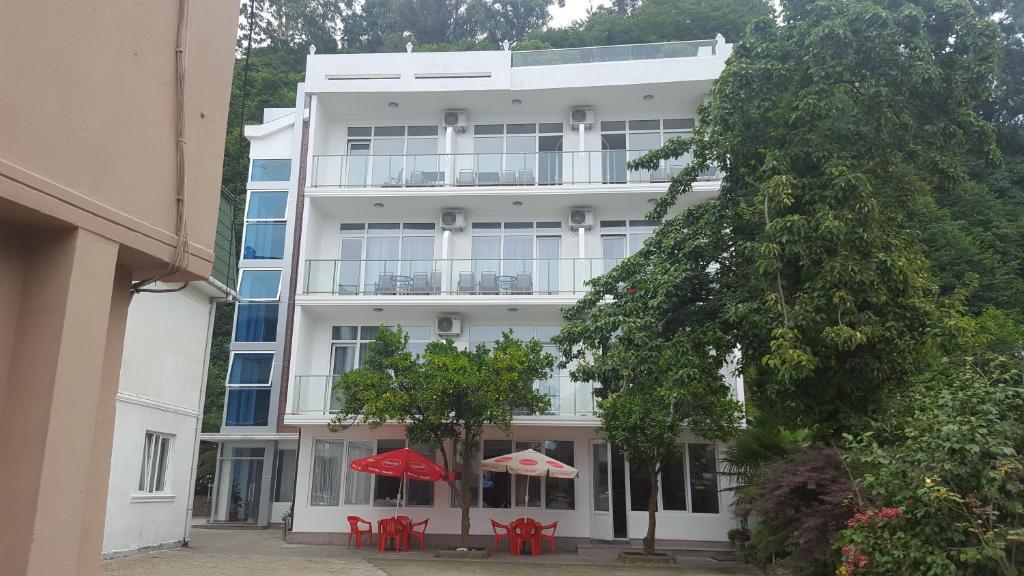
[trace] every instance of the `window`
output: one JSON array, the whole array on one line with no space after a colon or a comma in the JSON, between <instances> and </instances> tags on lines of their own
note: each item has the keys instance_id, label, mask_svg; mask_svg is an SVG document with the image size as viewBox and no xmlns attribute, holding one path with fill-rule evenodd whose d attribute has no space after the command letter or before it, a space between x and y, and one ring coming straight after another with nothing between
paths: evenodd
<instances>
[{"instance_id":1,"label":"window","mask_svg":"<svg viewBox=\"0 0 1024 576\"><path fill-rule=\"evenodd\" d=\"M473 169L478 185L514 185L557 184L562 182L562 169L563 125L559 123L523 124L478 124L473 126L474 142Z\"/></svg>"},{"instance_id":2,"label":"window","mask_svg":"<svg viewBox=\"0 0 1024 576\"><path fill-rule=\"evenodd\" d=\"M388 439L356 441L332 441L315 439L311 499L311 506L335 506L339 504L343 474L344 478L344 505L370 505L394 508L402 479L351 471L351 463L357 459L406 447L405 439ZM433 506L435 483L407 480L401 491L405 506ZM434 451L426 446L410 445L411 449L434 459ZM341 466L343 453L345 466Z\"/></svg>"},{"instance_id":3,"label":"window","mask_svg":"<svg viewBox=\"0 0 1024 576\"><path fill-rule=\"evenodd\" d=\"M719 505L715 446L711 444L688 444L690 488L693 503L693 512L700 513L719 513Z\"/></svg>"},{"instance_id":4,"label":"window","mask_svg":"<svg viewBox=\"0 0 1024 576\"><path fill-rule=\"evenodd\" d=\"M227 382L228 386L269 386L270 384L274 356L274 352L232 352Z\"/></svg>"},{"instance_id":5,"label":"window","mask_svg":"<svg viewBox=\"0 0 1024 576\"><path fill-rule=\"evenodd\" d=\"M575 479L542 478L487 471L483 471L478 477L480 489L480 505L486 508L511 508L514 493L516 508L528 507L561 510L575 510L575 500L574 495ZM486 459L528 449L532 449L558 460L570 466L574 466L574 443L570 441L534 441L484 440L481 458ZM474 506L478 504L474 490L472 502ZM452 506L456 508L458 504L453 495Z\"/></svg>"},{"instance_id":6,"label":"window","mask_svg":"<svg viewBox=\"0 0 1024 576\"><path fill-rule=\"evenodd\" d=\"M435 186L444 183L445 176L439 152L438 125L428 126L399 126L349 127L347 145L349 155L344 184L350 186Z\"/></svg>"},{"instance_id":7,"label":"window","mask_svg":"<svg viewBox=\"0 0 1024 576\"><path fill-rule=\"evenodd\" d=\"M233 388L229 387L227 391L225 418L225 426L267 426L270 401L270 388Z\"/></svg>"},{"instance_id":8,"label":"window","mask_svg":"<svg viewBox=\"0 0 1024 576\"><path fill-rule=\"evenodd\" d=\"M373 475L364 473L354 473L351 469L351 462L356 459L371 456L374 452L374 441L349 441L345 463L346 480L345 495L345 505L369 505L371 501L371 494Z\"/></svg>"},{"instance_id":9,"label":"window","mask_svg":"<svg viewBox=\"0 0 1024 576\"><path fill-rule=\"evenodd\" d=\"M459 274L459 291L485 293L540 293L553 294L559 292L561 269L560 253L562 229L562 222L473 222L472 227L472 278L463 278L463 273Z\"/></svg>"},{"instance_id":10,"label":"window","mask_svg":"<svg viewBox=\"0 0 1024 576\"><path fill-rule=\"evenodd\" d=\"M291 502L294 498L294 493L297 450L279 450L275 474L275 502Z\"/></svg>"},{"instance_id":11,"label":"window","mask_svg":"<svg viewBox=\"0 0 1024 576\"><path fill-rule=\"evenodd\" d=\"M287 191L249 191L243 237L243 259L283 259L286 222Z\"/></svg>"},{"instance_id":12,"label":"window","mask_svg":"<svg viewBox=\"0 0 1024 576\"><path fill-rule=\"evenodd\" d=\"M236 305L236 320L234 341L239 342L276 342L278 320L279 304L275 303L240 303Z\"/></svg>"},{"instance_id":13,"label":"window","mask_svg":"<svg viewBox=\"0 0 1024 576\"><path fill-rule=\"evenodd\" d=\"M278 269L243 269L240 276L238 290L239 296L245 300L277 300L279 296L282 271Z\"/></svg>"},{"instance_id":14,"label":"window","mask_svg":"<svg viewBox=\"0 0 1024 576\"><path fill-rule=\"evenodd\" d=\"M602 251L606 273L625 258L634 254L641 248L646 240L653 234L654 230L662 222L649 220L601 220L600 224Z\"/></svg>"},{"instance_id":15,"label":"window","mask_svg":"<svg viewBox=\"0 0 1024 576\"><path fill-rule=\"evenodd\" d=\"M604 183L644 182L663 182L669 180L684 166L690 162L690 155L667 161L656 170L626 171L626 161L635 159L646 152L659 147L668 140L675 137L689 137L694 127L694 119L667 119L657 120L601 121L602 155L602 174Z\"/></svg>"},{"instance_id":16,"label":"window","mask_svg":"<svg viewBox=\"0 0 1024 576\"><path fill-rule=\"evenodd\" d=\"M158 493L165 492L169 454L173 436L171 435L153 432L145 432L143 456L138 491L146 493Z\"/></svg>"},{"instance_id":17,"label":"window","mask_svg":"<svg viewBox=\"0 0 1024 576\"><path fill-rule=\"evenodd\" d=\"M312 481L310 501L310 506L338 506L340 501L340 490L341 486L344 445L344 441L333 441L316 439L314 443L314 451Z\"/></svg>"},{"instance_id":18,"label":"window","mask_svg":"<svg viewBox=\"0 0 1024 576\"><path fill-rule=\"evenodd\" d=\"M486 471L482 471L481 480L479 485L482 498L482 506L488 508L510 508L512 497L512 477L509 473ZM487 459L507 454L514 452L513 442L505 440L484 440L483 445L482 459Z\"/></svg>"},{"instance_id":19,"label":"window","mask_svg":"<svg viewBox=\"0 0 1024 576\"><path fill-rule=\"evenodd\" d=\"M359 367L361 361L368 352L369 343L375 339L379 328L375 326L333 326L332 331L332 348L331 375L337 375L342 374ZM408 349L414 353L421 354L425 349L427 343L434 339L431 326L398 326L409 335Z\"/></svg>"},{"instance_id":20,"label":"window","mask_svg":"<svg viewBox=\"0 0 1024 576\"><path fill-rule=\"evenodd\" d=\"M714 444L679 444L678 453L664 462L659 485L659 510L672 511L685 511L689 508L693 513L720 513L716 451ZM646 466L640 466L631 462L629 468L629 475L631 510L636 511L646 511L649 505L650 487L649 475Z\"/></svg>"},{"instance_id":21,"label":"window","mask_svg":"<svg viewBox=\"0 0 1024 576\"><path fill-rule=\"evenodd\" d=\"M377 476L375 479L374 496L373 506L395 507L399 496L402 479L383 476ZM404 439L381 439L377 441L376 454L387 452L405 447L406 443Z\"/></svg>"},{"instance_id":22,"label":"window","mask_svg":"<svg viewBox=\"0 0 1024 576\"><path fill-rule=\"evenodd\" d=\"M384 294L400 292L428 293L440 291L442 268L434 262L435 250L436 224L431 222L423 223L345 223L341 225L341 260L338 271L339 294L367 293Z\"/></svg>"},{"instance_id":23,"label":"window","mask_svg":"<svg viewBox=\"0 0 1024 576\"><path fill-rule=\"evenodd\" d=\"M291 159L253 159L252 163L250 180L255 182L270 181L290 181Z\"/></svg>"}]
</instances>

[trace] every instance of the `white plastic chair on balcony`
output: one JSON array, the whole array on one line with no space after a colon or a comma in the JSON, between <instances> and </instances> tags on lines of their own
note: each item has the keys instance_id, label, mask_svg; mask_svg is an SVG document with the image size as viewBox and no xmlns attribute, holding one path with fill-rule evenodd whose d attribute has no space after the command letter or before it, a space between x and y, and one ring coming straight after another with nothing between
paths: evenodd
<instances>
[{"instance_id":1,"label":"white plastic chair on balcony","mask_svg":"<svg viewBox=\"0 0 1024 576\"><path fill-rule=\"evenodd\" d=\"M533 170L528 169L518 170L517 176L517 180L519 185L524 185L531 186L536 183Z\"/></svg>"},{"instance_id":2,"label":"white plastic chair on balcony","mask_svg":"<svg viewBox=\"0 0 1024 576\"><path fill-rule=\"evenodd\" d=\"M464 169L459 171L458 178L456 184L459 186L472 186L476 184L476 180L474 171L470 169Z\"/></svg>"}]
</instances>

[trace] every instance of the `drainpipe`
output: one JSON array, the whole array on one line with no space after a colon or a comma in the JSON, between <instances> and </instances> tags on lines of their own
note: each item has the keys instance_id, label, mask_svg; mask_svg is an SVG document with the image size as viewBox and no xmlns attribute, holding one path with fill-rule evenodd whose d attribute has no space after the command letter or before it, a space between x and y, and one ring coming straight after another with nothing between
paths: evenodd
<instances>
[{"instance_id":1,"label":"drainpipe","mask_svg":"<svg viewBox=\"0 0 1024 576\"><path fill-rule=\"evenodd\" d=\"M183 546L188 546L190 542L191 522L194 505L194 496L198 465L197 461L200 444L200 436L202 427L209 370L209 363L215 319L216 304L231 301L230 297L210 298L210 309L208 317L208 327L206 340L204 348L205 359L197 410L197 414L194 435L194 442L186 511L185 526L183 534ZM231 294L231 291L211 278L209 281L226 294Z\"/></svg>"}]
</instances>

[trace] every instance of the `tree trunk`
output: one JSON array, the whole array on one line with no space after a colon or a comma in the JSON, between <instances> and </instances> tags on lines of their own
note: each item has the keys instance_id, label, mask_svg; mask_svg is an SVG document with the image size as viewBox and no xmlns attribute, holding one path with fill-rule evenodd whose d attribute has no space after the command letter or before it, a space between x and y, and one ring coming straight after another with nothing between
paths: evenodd
<instances>
[{"instance_id":1,"label":"tree trunk","mask_svg":"<svg viewBox=\"0 0 1024 576\"><path fill-rule=\"evenodd\" d=\"M471 452L468 441L464 438L462 442L462 459L461 470L462 488L458 493L461 511L461 546L468 547L469 543L470 519L470 503L469 498L470 494L468 473L471 468L470 463Z\"/></svg>"},{"instance_id":2,"label":"tree trunk","mask_svg":"<svg viewBox=\"0 0 1024 576\"><path fill-rule=\"evenodd\" d=\"M653 462L648 464L648 469L650 477L650 493L648 507L648 525L647 532L643 540L643 551L644 555L652 555L655 551L656 517L658 506L658 489L659 483L657 465Z\"/></svg>"}]
</instances>

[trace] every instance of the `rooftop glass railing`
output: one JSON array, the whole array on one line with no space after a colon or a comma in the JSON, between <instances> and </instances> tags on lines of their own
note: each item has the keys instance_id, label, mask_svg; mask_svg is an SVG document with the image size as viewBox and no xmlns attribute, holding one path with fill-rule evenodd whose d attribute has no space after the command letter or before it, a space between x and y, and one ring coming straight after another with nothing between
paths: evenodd
<instances>
[{"instance_id":1,"label":"rooftop glass railing","mask_svg":"<svg viewBox=\"0 0 1024 576\"><path fill-rule=\"evenodd\" d=\"M655 170L629 171L626 163L644 154L648 150L601 150L578 152L565 151L501 153L401 155L318 155L313 158L311 186L315 187L378 188L481 187L534 187L559 185L653 183L668 182L691 161L688 157L665 161ZM719 177L717 168L702 174L701 179L712 180Z\"/></svg>"},{"instance_id":2,"label":"rooftop glass railing","mask_svg":"<svg viewBox=\"0 0 1024 576\"><path fill-rule=\"evenodd\" d=\"M594 416L595 405L593 394L594 384L573 382L569 376L563 373L554 375L549 379L535 383L535 388L549 398L550 409L542 414L536 414L525 411L516 411L516 416ZM338 413L344 404L342 395L333 390L333 383L337 380L337 376L323 375L296 375L292 389L288 413L294 415L317 416L331 416Z\"/></svg>"},{"instance_id":3,"label":"rooftop glass railing","mask_svg":"<svg viewBox=\"0 0 1024 576\"><path fill-rule=\"evenodd\" d=\"M627 45L524 51L512 51L512 67L520 67L626 61L677 58L684 58L716 55L716 40L688 41Z\"/></svg>"},{"instance_id":4,"label":"rooftop glass railing","mask_svg":"<svg viewBox=\"0 0 1024 576\"><path fill-rule=\"evenodd\" d=\"M618 258L479 258L475 259L424 260L406 259L380 260L307 260L304 274L304 293L311 295L344 295L348 296L371 295L437 295L441 294L526 296L535 295L574 295L586 293L586 281L610 270L622 260Z\"/></svg>"}]
</instances>

